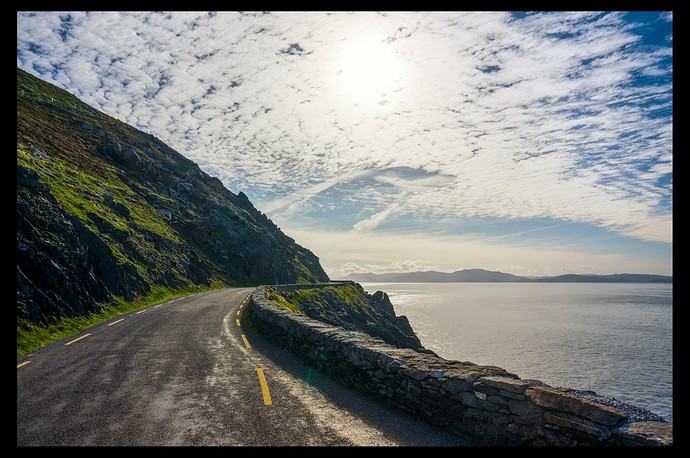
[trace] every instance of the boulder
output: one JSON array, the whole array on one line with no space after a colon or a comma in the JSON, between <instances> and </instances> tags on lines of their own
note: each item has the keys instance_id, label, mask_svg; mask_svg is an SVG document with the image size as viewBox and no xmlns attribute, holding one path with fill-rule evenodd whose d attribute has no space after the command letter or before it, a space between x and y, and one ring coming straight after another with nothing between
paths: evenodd
<instances>
[{"instance_id":1,"label":"boulder","mask_svg":"<svg viewBox=\"0 0 690 458\"><path fill-rule=\"evenodd\" d=\"M122 147L119 143L112 140L107 139L98 149L99 152L114 160L120 162L122 155Z\"/></svg>"},{"instance_id":2,"label":"boulder","mask_svg":"<svg viewBox=\"0 0 690 458\"><path fill-rule=\"evenodd\" d=\"M17 165L17 186L24 186L29 187L42 188L46 186L40 182L37 175L35 171L31 169Z\"/></svg>"},{"instance_id":3,"label":"boulder","mask_svg":"<svg viewBox=\"0 0 690 458\"><path fill-rule=\"evenodd\" d=\"M121 216L125 217L129 217L130 215L130 211L128 207L122 203L118 202L112 204L112 206L113 210Z\"/></svg>"},{"instance_id":4,"label":"boulder","mask_svg":"<svg viewBox=\"0 0 690 458\"><path fill-rule=\"evenodd\" d=\"M137 168L141 166L142 161L140 157L133 148L128 148L123 151L121 158L122 163L130 168Z\"/></svg>"},{"instance_id":5,"label":"boulder","mask_svg":"<svg viewBox=\"0 0 690 458\"><path fill-rule=\"evenodd\" d=\"M382 306L383 310L394 316L395 314L394 308L387 293L380 291L376 291L371 297L373 301Z\"/></svg>"}]
</instances>

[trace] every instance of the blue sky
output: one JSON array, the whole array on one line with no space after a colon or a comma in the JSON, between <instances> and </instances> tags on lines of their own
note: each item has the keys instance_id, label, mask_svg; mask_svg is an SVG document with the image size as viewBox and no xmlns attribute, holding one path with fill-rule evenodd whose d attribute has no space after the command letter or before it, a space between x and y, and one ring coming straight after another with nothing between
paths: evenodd
<instances>
[{"instance_id":1,"label":"blue sky","mask_svg":"<svg viewBox=\"0 0 690 458\"><path fill-rule=\"evenodd\" d=\"M672 12L580 12L314 13L18 12L17 17L17 66L65 89L104 112L157 136L236 192L244 191L253 203L299 243L315 252L332 279L351 273L483 268L523 275L555 275L563 273L630 273L672 274L673 67Z\"/></svg>"}]
</instances>

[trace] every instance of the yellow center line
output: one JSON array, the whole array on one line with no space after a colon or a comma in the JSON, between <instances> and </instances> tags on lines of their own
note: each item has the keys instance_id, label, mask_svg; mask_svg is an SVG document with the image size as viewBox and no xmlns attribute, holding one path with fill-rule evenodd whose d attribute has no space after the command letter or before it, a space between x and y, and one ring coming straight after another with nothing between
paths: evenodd
<instances>
[{"instance_id":1,"label":"yellow center line","mask_svg":"<svg viewBox=\"0 0 690 458\"><path fill-rule=\"evenodd\" d=\"M91 335L90 333L89 333L82 336L64 344L66 346L70 345Z\"/></svg>"},{"instance_id":2,"label":"yellow center line","mask_svg":"<svg viewBox=\"0 0 690 458\"><path fill-rule=\"evenodd\" d=\"M236 323L238 327L241 326L239 318L238 320L237 318Z\"/></svg>"},{"instance_id":3,"label":"yellow center line","mask_svg":"<svg viewBox=\"0 0 690 458\"><path fill-rule=\"evenodd\" d=\"M17 368L23 367L24 366L32 362L30 361L32 360L27 360L29 361L25 361L17 365Z\"/></svg>"},{"instance_id":4,"label":"yellow center line","mask_svg":"<svg viewBox=\"0 0 690 458\"><path fill-rule=\"evenodd\" d=\"M263 395L264 405L272 405L272 401L266 380L264 375L263 368L256 368Z\"/></svg>"},{"instance_id":5,"label":"yellow center line","mask_svg":"<svg viewBox=\"0 0 690 458\"><path fill-rule=\"evenodd\" d=\"M251 347L245 335L241 335L241 337L247 349L251 349Z\"/></svg>"},{"instance_id":6,"label":"yellow center line","mask_svg":"<svg viewBox=\"0 0 690 458\"><path fill-rule=\"evenodd\" d=\"M240 310L237 311L237 316L241 315L240 314Z\"/></svg>"},{"instance_id":7,"label":"yellow center line","mask_svg":"<svg viewBox=\"0 0 690 458\"><path fill-rule=\"evenodd\" d=\"M124 321L124 318L118 320L108 324L108 326L111 326L120 322Z\"/></svg>"},{"instance_id":8,"label":"yellow center line","mask_svg":"<svg viewBox=\"0 0 690 458\"><path fill-rule=\"evenodd\" d=\"M147 309L146 309L139 311L134 314L137 315L143 313L147 311Z\"/></svg>"}]
</instances>

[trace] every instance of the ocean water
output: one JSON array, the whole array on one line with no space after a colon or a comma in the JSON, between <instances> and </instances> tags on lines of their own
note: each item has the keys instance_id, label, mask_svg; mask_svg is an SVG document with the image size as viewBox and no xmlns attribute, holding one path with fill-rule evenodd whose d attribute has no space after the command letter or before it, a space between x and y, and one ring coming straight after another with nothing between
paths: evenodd
<instances>
[{"instance_id":1,"label":"ocean water","mask_svg":"<svg viewBox=\"0 0 690 458\"><path fill-rule=\"evenodd\" d=\"M380 289L388 293L397 315L406 315L424 346L445 358L501 367L523 379L537 379L550 385L591 391L648 409L669 421L673 420L673 354L672 339L673 299L672 284L610 283L361 283L370 294Z\"/></svg>"}]
</instances>

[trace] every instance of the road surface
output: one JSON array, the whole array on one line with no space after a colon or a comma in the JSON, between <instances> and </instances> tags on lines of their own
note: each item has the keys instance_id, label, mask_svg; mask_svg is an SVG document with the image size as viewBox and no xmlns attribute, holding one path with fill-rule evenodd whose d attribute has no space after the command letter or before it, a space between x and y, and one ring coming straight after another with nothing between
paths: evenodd
<instances>
[{"instance_id":1,"label":"road surface","mask_svg":"<svg viewBox=\"0 0 690 458\"><path fill-rule=\"evenodd\" d=\"M343 386L252 331L242 323L242 312L252 288L228 288L175 299L115 318L17 359L17 445L122 446L359 446L408 445L412 446L465 445L461 438L433 428L407 413L381 405L373 399Z\"/></svg>"}]
</instances>

